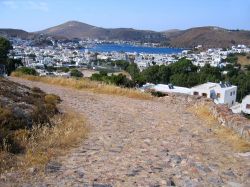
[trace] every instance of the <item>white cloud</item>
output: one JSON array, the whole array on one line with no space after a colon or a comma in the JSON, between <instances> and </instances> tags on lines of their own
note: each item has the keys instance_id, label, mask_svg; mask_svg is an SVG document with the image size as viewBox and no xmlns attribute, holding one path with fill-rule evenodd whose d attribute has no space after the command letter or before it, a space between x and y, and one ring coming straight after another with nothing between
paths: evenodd
<instances>
[{"instance_id":1,"label":"white cloud","mask_svg":"<svg viewBox=\"0 0 250 187\"><path fill-rule=\"evenodd\" d=\"M7 7L11 9L17 9L30 10L43 11L45 12L49 10L48 4L46 2L40 1L34 1L28 0L30 1L24 0L19 1L5 0L7 1L3 1L2 4Z\"/></svg>"}]
</instances>

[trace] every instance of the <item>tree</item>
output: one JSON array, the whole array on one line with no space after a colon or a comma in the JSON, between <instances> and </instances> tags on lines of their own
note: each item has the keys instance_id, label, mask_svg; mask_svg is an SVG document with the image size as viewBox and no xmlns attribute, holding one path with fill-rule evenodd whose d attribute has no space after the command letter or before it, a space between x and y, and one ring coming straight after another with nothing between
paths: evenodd
<instances>
[{"instance_id":1,"label":"tree","mask_svg":"<svg viewBox=\"0 0 250 187\"><path fill-rule=\"evenodd\" d=\"M196 77L198 77L198 73L194 72L193 72L189 74L184 73L176 74L175 74L170 77L170 82L177 86L188 87L192 87L198 84L199 82L198 78Z\"/></svg>"},{"instance_id":2,"label":"tree","mask_svg":"<svg viewBox=\"0 0 250 187\"><path fill-rule=\"evenodd\" d=\"M17 67L22 66L23 66L23 65L20 59L8 59L10 58L6 59L4 65L5 63L6 68L6 72L9 76L13 70L14 71Z\"/></svg>"},{"instance_id":3,"label":"tree","mask_svg":"<svg viewBox=\"0 0 250 187\"><path fill-rule=\"evenodd\" d=\"M112 67L113 66L117 65L116 66L121 68L122 70L126 70L129 65L129 62L122 60L117 60L119 61L115 61L111 62Z\"/></svg>"},{"instance_id":4,"label":"tree","mask_svg":"<svg viewBox=\"0 0 250 187\"><path fill-rule=\"evenodd\" d=\"M171 74L185 73L196 72L197 72L198 68L197 66L193 65L191 61L185 58L180 59L178 62L172 64L169 66L171 70Z\"/></svg>"},{"instance_id":5,"label":"tree","mask_svg":"<svg viewBox=\"0 0 250 187\"><path fill-rule=\"evenodd\" d=\"M12 46L10 42L6 39L2 37L0 37L0 61L4 61L3 60L7 59L7 55L8 55L10 49L11 51L12 47Z\"/></svg>"},{"instance_id":6,"label":"tree","mask_svg":"<svg viewBox=\"0 0 250 187\"><path fill-rule=\"evenodd\" d=\"M132 79L132 80L136 81L138 79L140 75L140 71L136 63L131 63L131 65L130 63L126 69L127 72L131 75Z\"/></svg>"},{"instance_id":7,"label":"tree","mask_svg":"<svg viewBox=\"0 0 250 187\"><path fill-rule=\"evenodd\" d=\"M159 84L160 83L165 84L168 84L170 80L171 72L170 68L168 66L162 65L160 66L159 67L158 75L160 80Z\"/></svg>"},{"instance_id":8,"label":"tree","mask_svg":"<svg viewBox=\"0 0 250 187\"><path fill-rule=\"evenodd\" d=\"M180 86L186 86L186 82L188 78L188 75L183 73L179 74L175 74L170 77L170 82L175 85Z\"/></svg>"},{"instance_id":9,"label":"tree","mask_svg":"<svg viewBox=\"0 0 250 187\"><path fill-rule=\"evenodd\" d=\"M212 82L218 82L222 80L221 72L219 68L215 67L212 67L208 64L205 65L205 66L200 69L199 76L199 83L204 83L209 81Z\"/></svg>"},{"instance_id":10,"label":"tree","mask_svg":"<svg viewBox=\"0 0 250 187\"><path fill-rule=\"evenodd\" d=\"M82 72L76 69L72 69L70 73L70 76L75 77L83 77L83 76Z\"/></svg>"},{"instance_id":11,"label":"tree","mask_svg":"<svg viewBox=\"0 0 250 187\"><path fill-rule=\"evenodd\" d=\"M239 86L238 87L237 92L237 101L241 102L244 97L250 93L250 74L246 74L242 72L243 73L239 73L236 77L236 75L230 78L229 77L229 81L235 85Z\"/></svg>"},{"instance_id":12,"label":"tree","mask_svg":"<svg viewBox=\"0 0 250 187\"><path fill-rule=\"evenodd\" d=\"M151 66L144 70L143 70L142 74L146 81L147 82L156 84L160 82L159 71L159 66L157 65L153 65L155 66Z\"/></svg>"}]
</instances>

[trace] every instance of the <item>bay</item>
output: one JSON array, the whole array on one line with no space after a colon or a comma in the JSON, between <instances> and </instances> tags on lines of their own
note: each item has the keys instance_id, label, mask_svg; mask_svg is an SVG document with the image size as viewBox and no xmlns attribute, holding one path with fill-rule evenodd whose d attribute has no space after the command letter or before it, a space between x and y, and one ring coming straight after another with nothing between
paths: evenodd
<instances>
[{"instance_id":1,"label":"bay","mask_svg":"<svg viewBox=\"0 0 250 187\"><path fill-rule=\"evenodd\" d=\"M185 49L175 48L156 47L150 47L138 46L123 44L98 44L91 48L88 48L89 51L96 52L120 52L137 53L156 54L175 54L180 53Z\"/></svg>"}]
</instances>

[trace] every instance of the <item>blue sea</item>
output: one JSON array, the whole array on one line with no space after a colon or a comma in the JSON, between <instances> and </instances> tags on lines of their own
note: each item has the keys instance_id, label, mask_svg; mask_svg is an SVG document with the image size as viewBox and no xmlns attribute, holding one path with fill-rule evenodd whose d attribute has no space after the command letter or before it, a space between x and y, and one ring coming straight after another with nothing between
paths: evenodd
<instances>
[{"instance_id":1,"label":"blue sea","mask_svg":"<svg viewBox=\"0 0 250 187\"><path fill-rule=\"evenodd\" d=\"M152 47L136 46L124 44L98 44L93 47L94 48L90 48L87 50L94 52L115 52L113 51L120 52L127 52L134 53L134 52L138 53L157 54L176 54L181 52L185 49L175 48L162 48Z\"/></svg>"}]
</instances>

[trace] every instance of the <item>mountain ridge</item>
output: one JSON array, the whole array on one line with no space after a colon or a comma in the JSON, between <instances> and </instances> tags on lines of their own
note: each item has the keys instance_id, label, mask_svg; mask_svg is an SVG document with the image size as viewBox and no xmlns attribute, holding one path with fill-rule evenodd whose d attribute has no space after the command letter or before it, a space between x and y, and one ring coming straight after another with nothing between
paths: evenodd
<instances>
[{"instance_id":1,"label":"mountain ridge","mask_svg":"<svg viewBox=\"0 0 250 187\"><path fill-rule=\"evenodd\" d=\"M160 43L165 46L173 47L188 48L192 48L198 45L201 45L205 48L213 48L222 47L220 48L231 47L232 45L241 44L250 45L250 31L246 30L232 30L223 28L216 26L212 26L196 27L184 30L174 29L161 32L154 31L150 30L139 30L132 28L104 28L95 26L77 21L69 21L62 24L39 31L35 32L27 32L23 30L15 29L0 29L0 35L9 36L20 36L23 38L31 38L41 34L54 37L58 39L85 39L90 38L90 39L113 40L138 41L143 42L153 42Z\"/></svg>"}]
</instances>

